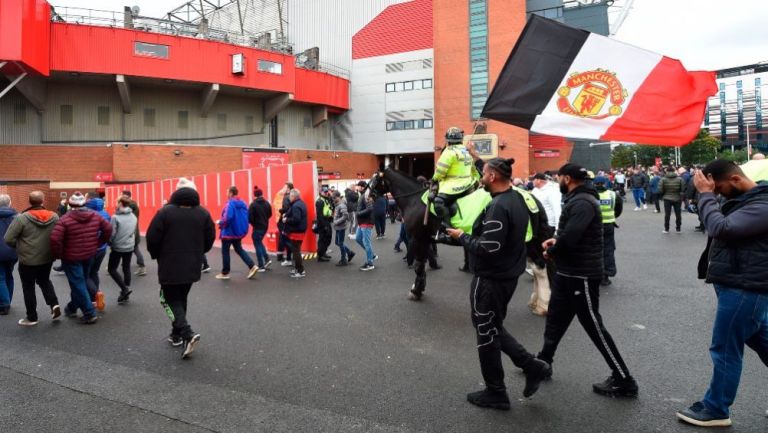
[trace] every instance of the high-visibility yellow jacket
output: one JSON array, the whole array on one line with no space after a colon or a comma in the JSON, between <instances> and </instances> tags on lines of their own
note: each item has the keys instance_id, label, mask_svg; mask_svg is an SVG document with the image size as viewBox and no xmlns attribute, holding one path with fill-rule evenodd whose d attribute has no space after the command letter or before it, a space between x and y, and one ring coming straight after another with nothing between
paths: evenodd
<instances>
[{"instance_id":1,"label":"high-visibility yellow jacket","mask_svg":"<svg viewBox=\"0 0 768 433\"><path fill-rule=\"evenodd\" d=\"M441 155L437 162L435 172L432 179L439 182L439 188L438 192L442 194L453 195L461 194L471 187L478 177L476 173L471 155L463 144L455 144L453 145L448 145Z\"/></svg>"}]
</instances>

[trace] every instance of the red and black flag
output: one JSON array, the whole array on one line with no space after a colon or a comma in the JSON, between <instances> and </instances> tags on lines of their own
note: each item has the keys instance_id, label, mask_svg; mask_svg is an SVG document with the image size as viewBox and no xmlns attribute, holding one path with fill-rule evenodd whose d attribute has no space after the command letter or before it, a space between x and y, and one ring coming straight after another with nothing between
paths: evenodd
<instances>
[{"instance_id":1,"label":"red and black flag","mask_svg":"<svg viewBox=\"0 0 768 433\"><path fill-rule=\"evenodd\" d=\"M574 138L618 141L675 146L687 144L695 137L701 127L708 97L714 95L717 90L714 72L688 72L679 61L532 14L503 69L483 109L482 117L504 122L540 133Z\"/></svg>"}]
</instances>

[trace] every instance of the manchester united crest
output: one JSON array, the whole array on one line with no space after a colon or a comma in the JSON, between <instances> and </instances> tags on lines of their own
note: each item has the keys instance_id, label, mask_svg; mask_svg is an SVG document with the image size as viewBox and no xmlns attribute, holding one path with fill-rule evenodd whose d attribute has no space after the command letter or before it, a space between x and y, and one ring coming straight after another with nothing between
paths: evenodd
<instances>
[{"instance_id":1,"label":"manchester united crest","mask_svg":"<svg viewBox=\"0 0 768 433\"><path fill-rule=\"evenodd\" d=\"M622 86L615 73L600 69L583 72L571 74L564 86L558 88L557 108L563 113L585 118L602 119L611 116L619 116L622 112L622 107L629 93Z\"/></svg>"}]
</instances>

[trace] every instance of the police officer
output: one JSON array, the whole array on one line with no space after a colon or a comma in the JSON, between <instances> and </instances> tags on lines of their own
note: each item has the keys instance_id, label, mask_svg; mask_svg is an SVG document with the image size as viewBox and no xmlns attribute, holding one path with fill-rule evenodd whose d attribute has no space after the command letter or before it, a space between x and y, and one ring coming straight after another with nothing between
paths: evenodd
<instances>
[{"instance_id":1,"label":"police officer","mask_svg":"<svg viewBox=\"0 0 768 433\"><path fill-rule=\"evenodd\" d=\"M593 391L602 395L628 397L637 397L639 387L631 375L612 338L604 326L599 311L599 286L603 273L603 227L598 194L596 190L585 185L587 170L577 164L567 163L559 169L561 192L566 195L556 237L544 242L545 258L554 258L557 270L552 286L552 291L546 323L543 348L537 357L551 364L560 341L576 316L612 371L612 375L604 382L593 385Z\"/></svg>"},{"instance_id":2,"label":"police officer","mask_svg":"<svg viewBox=\"0 0 768 433\"><path fill-rule=\"evenodd\" d=\"M609 181L607 177L603 176L597 176L593 182L595 187L598 192L600 203L600 208L603 226L603 245L604 273L600 284L603 286L608 286L612 284L610 278L616 275L617 271L615 257L616 244L615 243L614 231L618 226L615 220L622 214L623 208L623 200L617 200L616 192L612 190L608 189Z\"/></svg>"},{"instance_id":3,"label":"police officer","mask_svg":"<svg viewBox=\"0 0 768 433\"><path fill-rule=\"evenodd\" d=\"M451 207L456 200L468 192L474 184L479 176L474 166L472 157L463 143L463 131L456 127L450 127L445 135L447 144L436 164L436 168L432 180L440 183L438 193L434 200L434 206L436 214L443 222L443 227L451 227L450 220Z\"/></svg>"},{"instance_id":4,"label":"police officer","mask_svg":"<svg viewBox=\"0 0 768 433\"><path fill-rule=\"evenodd\" d=\"M529 225L527 206L521 194L517 193L510 185L513 159L494 158L483 164L481 159L477 165L482 165L482 183L493 199L473 225L473 235L468 235L461 230L447 229L447 233L462 244L468 252L470 267L474 275L471 285L470 301L472 321L476 332L481 371L487 388L467 395L468 401L477 406L508 410L510 405L504 380L501 352L507 354L516 366L524 370L526 381L523 395L527 398L536 392L541 381L550 374L548 364L537 359L509 334L503 325L508 303L515 291L519 276L524 272L526 263L526 251L525 240Z\"/></svg>"},{"instance_id":5,"label":"police officer","mask_svg":"<svg viewBox=\"0 0 768 433\"><path fill-rule=\"evenodd\" d=\"M333 206L331 201L330 192L327 186L323 186L315 204L317 226L318 242L318 262L326 262L332 260L327 251L332 239L332 228Z\"/></svg>"}]
</instances>

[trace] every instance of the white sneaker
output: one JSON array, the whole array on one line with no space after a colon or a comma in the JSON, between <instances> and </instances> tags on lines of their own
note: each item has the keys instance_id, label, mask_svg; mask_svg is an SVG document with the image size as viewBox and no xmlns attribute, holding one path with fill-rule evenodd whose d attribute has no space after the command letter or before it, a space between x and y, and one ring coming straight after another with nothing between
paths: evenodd
<instances>
[{"instance_id":1,"label":"white sneaker","mask_svg":"<svg viewBox=\"0 0 768 433\"><path fill-rule=\"evenodd\" d=\"M259 267L255 265L249 270L249 272L247 278L248 279L252 279L256 274L259 270Z\"/></svg>"},{"instance_id":2,"label":"white sneaker","mask_svg":"<svg viewBox=\"0 0 768 433\"><path fill-rule=\"evenodd\" d=\"M293 262L288 260L286 260L282 262L279 264L283 267L286 267L293 266Z\"/></svg>"},{"instance_id":3,"label":"white sneaker","mask_svg":"<svg viewBox=\"0 0 768 433\"><path fill-rule=\"evenodd\" d=\"M634 211L639 211L640 209L640 207L636 207L635 206Z\"/></svg>"},{"instance_id":4,"label":"white sneaker","mask_svg":"<svg viewBox=\"0 0 768 433\"><path fill-rule=\"evenodd\" d=\"M306 276L306 272L305 271L300 273L298 272L293 273L292 272L291 277L296 279L303 278Z\"/></svg>"},{"instance_id":5,"label":"white sneaker","mask_svg":"<svg viewBox=\"0 0 768 433\"><path fill-rule=\"evenodd\" d=\"M23 318L18 321L18 325L26 327L29 327L37 325L39 323L36 321L30 321L26 318Z\"/></svg>"},{"instance_id":6,"label":"white sneaker","mask_svg":"<svg viewBox=\"0 0 768 433\"><path fill-rule=\"evenodd\" d=\"M645 203L643 206L643 210L647 210L647 206Z\"/></svg>"},{"instance_id":7,"label":"white sneaker","mask_svg":"<svg viewBox=\"0 0 768 433\"><path fill-rule=\"evenodd\" d=\"M229 280L231 277L227 274L220 273L216 275L215 278L221 280Z\"/></svg>"},{"instance_id":8,"label":"white sneaker","mask_svg":"<svg viewBox=\"0 0 768 433\"><path fill-rule=\"evenodd\" d=\"M356 239L356 235L355 234L352 234L348 235L349 239L354 239L352 240Z\"/></svg>"},{"instance_id":9,"label":"white sneaker","mask_svg":"<svg viewBox=\"0 0 768 433\"><path fill-rule=\"evenodd\" d=\"M267 260L267 261L264 265L264 267L265 269L270 267L271 266L273 262L271 260Z\"/></svg>"},{"instance_id":10,"label":"white sneaker","mask_svg":"<svg viewBox=\"0 0 768 433\"><path fill-rule=\"evenodd\" d=\"M667 230L663 230L662 233L665 234L669 234L669 231Z\"/></svg>"}]
</instances>

